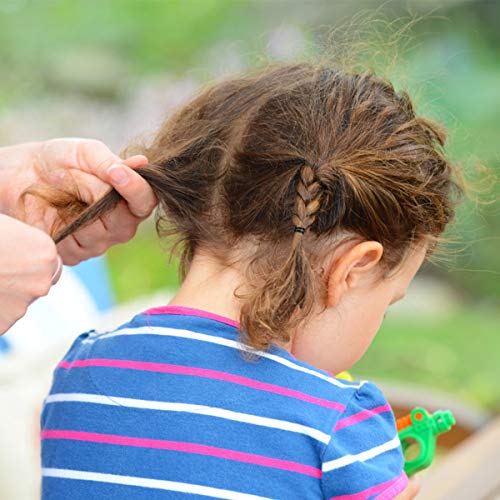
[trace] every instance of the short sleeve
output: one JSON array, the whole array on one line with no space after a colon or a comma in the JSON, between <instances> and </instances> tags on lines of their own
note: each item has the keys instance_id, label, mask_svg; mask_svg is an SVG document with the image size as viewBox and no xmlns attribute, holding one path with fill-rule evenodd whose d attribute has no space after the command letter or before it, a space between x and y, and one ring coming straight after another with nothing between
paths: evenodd
<instances>
[{"instance_id":1,"label":"short sleeve","mask_svg":"<svg viewBox=\"0 0 500 500\"><path fill-rule=\"evenodd\" d=\"M404 460L391 407L380 390L373 383L365 382L353 395L332 430L330 442L323 455L322 472L323 491L326 499L345 500L391 500L406 487L408 480L403 470Z\"/></svg>"}]
</instances>

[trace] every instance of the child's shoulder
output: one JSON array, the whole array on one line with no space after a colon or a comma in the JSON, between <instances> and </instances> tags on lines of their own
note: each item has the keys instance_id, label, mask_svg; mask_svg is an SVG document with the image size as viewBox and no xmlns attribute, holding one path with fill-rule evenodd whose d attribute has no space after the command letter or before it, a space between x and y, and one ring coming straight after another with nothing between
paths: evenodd
<instances>
[{"instance_id":1,"label":"child's shoulder","mask_svg":"<svg viewBox=\"0 0 500 500\"><path fill-rule=\"evenodd\" d=\"M335 414L348 416L357 409L382 411L388 404L380 390L373 384L367 381L349 381L337 378L332 374L299 360L282 348L274 347L264 352L256 352L249 349L243 344L236 326L204 317L184 315L162 314L152 315L147 312L137 314L129 321L112 330L100 331L92 330L77 337L60 365L90 363L89 359L121 358L147 362L175 362L175 357L181 357L182 364L191 361L203 364L205 368L217 368L281 387L298 398L334 410Z\"/></svg>"},{"instance_id":2,"label":"child's shoulder","mask_svg":"<svg viewBox=\"0 0 500 500\"><path fill-rule=\"evenodd\" d=\"M331 374L299 360L283 349L276 347L264 352L250 351L241 341L238 330L235 326L208 318L183 315L153 315L140 313L114 330L100 332L92 331L82 334L77 338L59 366L65 371L75 368L115 368L121 372L120 380L134 372L149 373L149 378L162 374L185 375L179 382L186 384L188 379L198 386L211 382L218 384L225 393L234 393L235 397L250 390L254 400L265 406L271 405L279 407L281 402L286 401L289 412L305 415L310 422L329 434L331 429L340 430L354 425L357 430L371 427L373 422L382 423L386 429L374 428L375 432L390 433L393 420L391 409L383 394L373 383L366 381L348 381L337 378ZM100 371L94 375L95 383L105 390L112 383L110 374L103 378Z\"/></svg>"}]
</instances>

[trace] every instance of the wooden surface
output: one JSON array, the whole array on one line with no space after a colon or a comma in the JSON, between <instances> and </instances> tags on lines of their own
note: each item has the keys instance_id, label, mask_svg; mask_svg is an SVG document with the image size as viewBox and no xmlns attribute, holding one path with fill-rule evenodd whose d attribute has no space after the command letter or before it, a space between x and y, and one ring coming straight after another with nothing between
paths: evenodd
<instances>
[{"instance_id":1,"label":"wooden surface","mask_svg":"<svg viewBox=\"0 0 500 500\"><path fill-rule=\"evenodd\" d=\"M441 463L430 469L424 480L418 500L495 500L500 499L500 417L497 417L481 430L468 438L446 455Z\"/></svg>"}]
</instances>

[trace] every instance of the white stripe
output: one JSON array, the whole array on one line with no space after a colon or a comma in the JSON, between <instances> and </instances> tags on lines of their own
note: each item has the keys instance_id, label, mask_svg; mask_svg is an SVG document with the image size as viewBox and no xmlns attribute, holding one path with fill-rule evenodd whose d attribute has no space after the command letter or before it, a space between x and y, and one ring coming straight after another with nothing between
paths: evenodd
<instances>
[{"instance_id":1,"label":"white stripe","mask_svg":"<svg viewBox=\"0 0 500 500\"><path fill-rule=\"evenodd\" d=\"M74 470L54 468L42 468L42 475L47 477L82 480L150 488L209 496L209 497L232 500L270 500L269 498L260 496L242 493L234 491L210 487L187 483L138 477L103 473Z\"/></svg>"},{"instance_id":2,"label":"white stripe","mask_svg":"<svg viewBox=\"0 0 500 500\"><path fill-rule=\"evenodd\" d=\"M363 462L382 454L387 451L401 446L401 444L398 436L396 435L392 440L370 449L355 455L347 455L331 461L323 463L322 470L324 472L328 472L351 464L357 462Z\"/></svg>"},{"instance_id":3,"label":"white stripe","mask_svg":"<svg viewBox=\"0 0 500 500\"><path fill-rule=\"evenodd\" d=\"M334 377L308 368L294 363L280 356L261 351L254 351L240 342L232 340L187 330L162 327L147 327L147 331L140 328L126 328L109 333L102 334L82 341L82 343L92 343L99 340L116 336L137 335L147 335L151 334L164 336L185 338L222 345L255 354L258 356L272 360L297 371L312 375L340 388L345 389L358 389L367 381L362 381L355 384L347 384Z\"/></svg>"},{"instance_id":4,"label":"white stripe","mask_svg":"<svg viewBox=\"0 0 500 500\"><path fill-rule=\"evenodd\" d=\"M147 409L165 411L192 413L221 418L265 427L278 429L307 435L323 443L328 444L330 440L329 435L313 428L292 422L264 417L227 410L220 408L201 405L147 400L137 399L81 393L56 393L48 396L45 400L45 404L65 402L72 402L91 403Z\"/></svg>"}]
</instances>

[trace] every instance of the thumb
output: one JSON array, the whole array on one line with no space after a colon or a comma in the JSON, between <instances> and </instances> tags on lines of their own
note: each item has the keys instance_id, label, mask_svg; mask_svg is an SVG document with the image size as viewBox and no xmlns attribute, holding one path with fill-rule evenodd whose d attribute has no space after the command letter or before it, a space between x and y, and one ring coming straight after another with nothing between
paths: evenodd
<instances>
[{"instance_id":1,"label":"thumb","mask_svg":"<svg viewBox=\"0 0 500 500\"><path fill-rule=\"evenodd\" d=\"M412 499L416 497L420 491L422 483L421 476L419 475L415 475L410 478L406 492L408 493L408 499Z\"/></svg>"}]
</instances>

